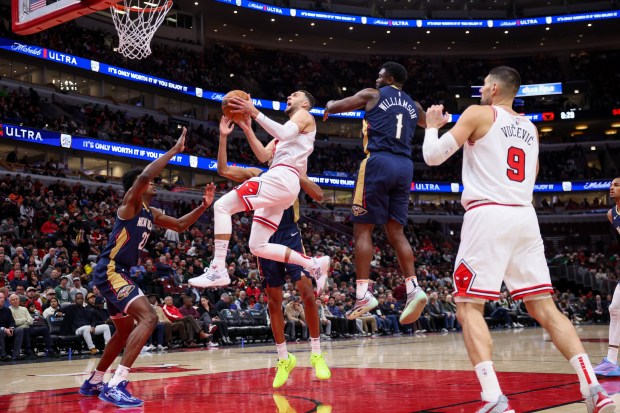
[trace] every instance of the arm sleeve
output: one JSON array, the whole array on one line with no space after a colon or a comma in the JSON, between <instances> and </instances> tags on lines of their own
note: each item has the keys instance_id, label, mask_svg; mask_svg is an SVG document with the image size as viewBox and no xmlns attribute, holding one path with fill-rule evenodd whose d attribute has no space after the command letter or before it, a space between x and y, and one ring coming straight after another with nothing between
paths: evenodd
<instances>
[{"instance_id":1,"label":"arm sleeve","mask_svg":"<svg viewBox=\"0 0 620 413\"><path fill-rule=\"evenodd\" d=\"M426 163L430 166L436 166L443 163L459 149L459 145L453 135L449 132L445 133L441 138L438 138L438 129L434 128L426 128L423 146L423 157Z\"/></svg>"},{"instance_id":2,"label":"arm sleeve","mask_svg":"<svg viewBox=\"0 0 620 413\"><path fill-rule=\"evenodd\" d=\"M295 122L289 120L283 125L277 122L272 120L266 116L262 113L258 113L260 114L256 117L256 121L272 136L281 141L287 141L292 139L299 134L299 128Z\"/></svg>"}]
</instances>

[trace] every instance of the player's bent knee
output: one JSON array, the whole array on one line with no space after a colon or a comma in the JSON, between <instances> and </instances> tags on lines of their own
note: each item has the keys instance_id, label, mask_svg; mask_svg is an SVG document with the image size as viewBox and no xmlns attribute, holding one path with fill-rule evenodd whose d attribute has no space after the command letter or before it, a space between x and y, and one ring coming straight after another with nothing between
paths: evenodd
<instances>
[{"instance_id":1,"label":"player's bent knee","mask_svg":"<svg viewBox=\"0 0 620 413\"><path fill-rule=\"evenodd\" d=\"M214 203L214 212L216 213L229 214L230 216L230 212L229 208L224 201L224 198L222 197Z\"/></svg>"},{"instance_id":2,"label":"player's bent knee","mask_svg":"<svg viewBox=\"0 0 620 413\"><path fill-rule=\"evenodd\" d=\"M263 240L258 240L254 238L250 237L248 244L251 253L256 256L261 257L263 257L266 251L267 245L268 243Z\"/></svg>"}]
</instances>

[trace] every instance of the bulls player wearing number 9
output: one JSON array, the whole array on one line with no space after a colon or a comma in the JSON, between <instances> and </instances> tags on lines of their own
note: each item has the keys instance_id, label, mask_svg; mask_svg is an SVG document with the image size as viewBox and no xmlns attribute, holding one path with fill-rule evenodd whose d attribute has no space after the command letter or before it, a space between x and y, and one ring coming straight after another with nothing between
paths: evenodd
<instances>
[{"instance_id":1,"label":"bulls player wearing number 9","mask_svg":"<svg viewBox=\"0 0 620 413\"><path fill-rule=\"evenodd\" d=\"M536 214L532 202L534 185L538 169L539 142L537 129L528 119L513 111L512 104L521 83L518 71L503 65L490 71L481 90L481 104L468 107L451 130L439 138L437 130L447 123L450 114L443 114L443 105L435 105L427 110L427 125L423 146L424 161L430 166L440 165L460 148L464 147L462 174L463 185L462 204L466 211L453 275L458 319L462 326L465 345L482 389L482 403L477 413L515 412L501 390L492 362L492 340L483 316L484 301L498 299L503 281L515 300L523 299L529 313L549 332L551 339L560 352L568 359L578 375L581 391L589 413L610 413L615 411L615 404L599 384L588 357L572 324L556 307L551 296L553 292Z\"/></svg>"},{"instance_id":2,"label":"bulls player wearing number 9","mask_svg":"<svg viewBox=\"0 0 620 413\"><path fill-rule=\"evenodd\" d=\"M132 396L127 389L127 378L130 368L153 331L158 321L157 315L142 292L130 277L130 268L136 265L140 254L146 244L154 224L178 232L183 232L196 221L211 204L214 196L214 184L207 185L200 206L180 218L166 216L161 210L148 206L157 193L153 181L176 154L183 153L186 131L184 127L181 135L173 148L151 163L143 170L131 170L123 175L122 181L125 194L122 203L117 212L117 218L106 246L93 272L93 281L107 302L107 310L116 328L116 332L106 346L103 355L91 377L84 382L80 389L80 394L87 396L96 396L119 407L135 407L143 405L143 401ZM108 383L103 383L104 374L124 347L123 355L114 375Z\"/></svg>"}]
</instances>

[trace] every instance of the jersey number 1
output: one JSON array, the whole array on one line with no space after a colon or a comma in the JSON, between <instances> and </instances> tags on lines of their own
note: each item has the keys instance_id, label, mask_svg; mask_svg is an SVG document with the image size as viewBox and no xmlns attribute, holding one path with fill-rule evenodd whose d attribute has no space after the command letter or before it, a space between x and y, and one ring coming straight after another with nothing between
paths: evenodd
<instances>
[{"instance_id":1,"label":"jersey number 1","mask_svg":"<svg viewBox=\"0 0 620 413\"><path fill-rule=\"evenodd\" d=\"M403 125L403 114L401 113L396 115L397 122L396 129L397 127L396 135L396 139L400 139Z\"/></svg>"},{"instance_id":2,"label":"jersey number 1","mask_svg":"<svg viewBox=\"0 0 620 413\"><path fill-rule=\"evenodd\" d=\"M509 147L508 152L507 163L509 167L507 170L507 176L510 180L518 182L523 182L525 178L525 153L522 148L513 147Z\"/></svg>"}]
</instances>

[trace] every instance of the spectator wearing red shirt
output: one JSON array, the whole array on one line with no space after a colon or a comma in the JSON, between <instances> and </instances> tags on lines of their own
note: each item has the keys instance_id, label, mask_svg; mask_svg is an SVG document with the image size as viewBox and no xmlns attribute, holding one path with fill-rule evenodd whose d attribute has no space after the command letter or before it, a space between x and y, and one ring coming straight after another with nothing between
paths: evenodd
<instances>
[{"instance_id":1,"label":"spectator wearing red shirt","mask_svg":"<svg viewBox=\"0 0 620 413\"><path fill-rule=\"evenodd\" d=\"M172 296L166 296L164 299L164 304L162 307L164 313L172 323L184 323L188 336L188 340L183 344L187 347L197 347L195 336L198 335L200 339L207 339L211 336L204 332L194 317L190 315L183 315L173 304Z\"/></svg>"},{"instance_id":2,"label":"spectator wearing red shirt","mask_svg":"<svg viewBox=\"0 0 620 413\"><path fill-rule=\"evenodd\" d=\"M53 235L59 230L59 226L56 224L55 219L53 215L49 215L48 220L42 226L40 231L45 235L49 236Z\"/></svg>"}]
</instances>

